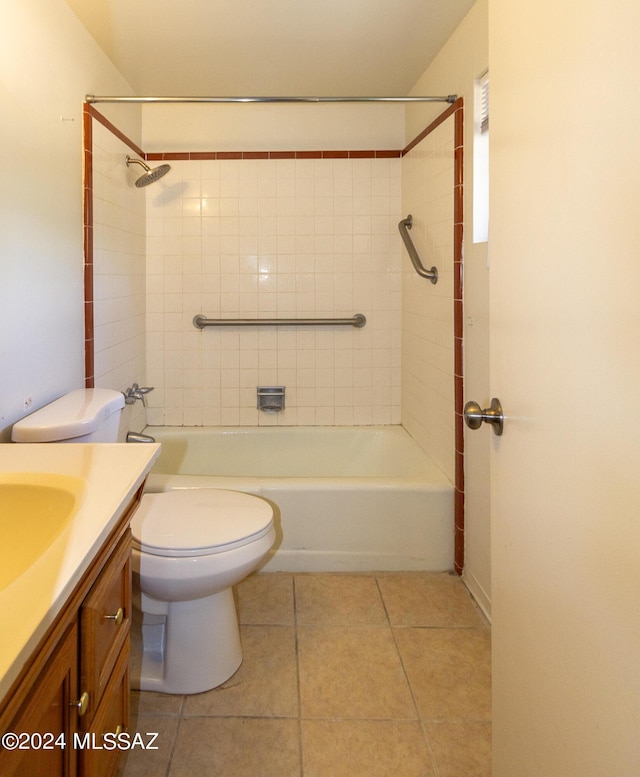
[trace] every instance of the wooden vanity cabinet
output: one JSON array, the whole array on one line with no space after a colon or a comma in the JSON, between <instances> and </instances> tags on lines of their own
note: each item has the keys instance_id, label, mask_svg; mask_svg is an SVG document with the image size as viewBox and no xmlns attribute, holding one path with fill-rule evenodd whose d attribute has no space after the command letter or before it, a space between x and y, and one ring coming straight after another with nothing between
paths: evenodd
<instances>
[{"instance_id":1,"label":"wooden vanity cabinet","mask_svg":"<svg viewBox=\"0 0 640 777\"><path fill-rule=\"evenodd\" d=\"M70 703L78 698L78 625L73 621L63 634L34 684L33 689L11 724L2 726L2 735L11 732L19 736L23 734L51 734L52 738L45 742L36 741L32 743L22 742L19 749L0 750L0 774L4 777L24 776L42 777L63 775L73 777L77 774L75 754L70 746L77 729L77 714L69 715ZM28 743L29 749L21 748Z\"/></svg>"},{"instance_id":2,"label":"wooden vanity cabinet","mask_svg":"<svg viewBox=\"0 0 640 777\"><path fill-rule=\"evenodd\" d=\"M95 558L7 696L0 704L0 735L9 732L32 736L35 747L10 750L0 747L0 776L5 777L114 777L123 751L115 747L103 747L104 735L125 731L129 723L129 662L131 611L131 541L129 522L141 496L141 488ZM50 748L44 748L39 737L50 733Z\"/></svg>"}]
</instances>

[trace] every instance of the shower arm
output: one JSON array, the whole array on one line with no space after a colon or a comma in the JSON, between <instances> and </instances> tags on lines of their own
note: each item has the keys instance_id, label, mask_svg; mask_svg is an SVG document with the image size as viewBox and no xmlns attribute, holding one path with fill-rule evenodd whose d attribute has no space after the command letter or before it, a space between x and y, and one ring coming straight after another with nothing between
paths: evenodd
<instances>
[{"instance_id":1,"label":"shower arm","mask_svg":"<svg viewBox=\"0 0 640 777\"><path fill-rule=\"evenodd\" d=\"M407 217L399 222L398 228L416 273L420 276L430 280L432 284L436 284L438 279L438 273L437 269L434 265L429 269L425 268L419 256L408 231L412 228L413 221L411 213Z\"/></svg>"},{"instance_id":2,"label":"shower arm","mask_svg":"<svg viewBox=\"0 0 640 777\"><path fill-rule=\"evenodd\" d=\"M146 172L150 172L151 168L143 161L139 159L126 155L126 163L128 167L133 163L140 165Z\"/></svg>"}]
</instances>

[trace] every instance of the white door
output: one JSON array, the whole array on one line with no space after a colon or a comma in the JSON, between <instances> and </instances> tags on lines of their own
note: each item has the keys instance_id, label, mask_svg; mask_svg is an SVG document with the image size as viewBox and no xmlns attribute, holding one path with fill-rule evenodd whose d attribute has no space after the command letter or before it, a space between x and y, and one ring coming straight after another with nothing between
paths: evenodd
<instances>
[{"instance_id":1,"label":"white door","mask_svg":"<svg viewBox=\"0 0 640 777\"><path fill-rule=\"evenodd\" d=\"M503 437L494 437L487 426L473 433L491 436L492 588L494 659L494 777L638 777L640 773L640 348L640 3L636 0L535 0L489 0L491 283L491 393L501 400L506 418Z\"/></svg>"}]
</instances>

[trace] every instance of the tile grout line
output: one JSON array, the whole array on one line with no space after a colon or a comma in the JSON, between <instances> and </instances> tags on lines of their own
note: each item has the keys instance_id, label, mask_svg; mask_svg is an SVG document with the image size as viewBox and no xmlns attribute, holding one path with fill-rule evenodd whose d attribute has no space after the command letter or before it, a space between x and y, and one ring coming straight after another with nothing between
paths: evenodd
<instances>
[{"instance_id":1,"label":"tile grout line","mask_svg":"<svg viewBox=\"0 0 640 777\"><path fill-rule=\"evenodd\" d=\"M170 777L173 759L182 723L184 719L183 714L186 700L184 695L182 695L178 712L176 716L176 725L175 732L166 767L165 777Z\"/></svg>"},{"instance_id":2,"label":"tile grout line","mask_svg":"<svg viewBox=\"0 0 640 777\"><path fill-rule=\"evenodd\" d=\"M304 777L303 751L302 734L302 719L301 696L300 673L299 648L298 631L297 605L296 592L296 577L293 573L292 578L293 611L295 650L296 672L297 703L298 707L297 723L298 735L299 761L299 771L300 777Z\"/></svg>"},{"instance_id":3,"label":"tile grout line","mask_svg":"<svg viewBox=\"0 0 640 777\"><path fill-rule=\"evenodd\" d=\"M403 660L394 629L379 581L378 576L375 576L375 581L386 615L390 632L411 697L417 720L420 726L426 750L430 760L433 777L440 777L440 774L435 756L433 752L423 719L420 713L414 691Z\"/></svg>"}]
</instances>

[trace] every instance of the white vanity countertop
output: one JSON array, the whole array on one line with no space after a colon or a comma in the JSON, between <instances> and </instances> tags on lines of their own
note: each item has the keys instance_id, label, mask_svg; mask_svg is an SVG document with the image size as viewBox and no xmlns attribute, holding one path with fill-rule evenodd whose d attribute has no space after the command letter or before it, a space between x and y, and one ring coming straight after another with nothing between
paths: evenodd
<instances>
[{"instance_id":1,"label":"white vanity countertop","mask_svg":"<svg viewBox=\"0 0 640 777\"><path fill-rule=\"evenodd\" d=\"M159 444L66 444L62 443L24 444L0 443L0 479L6 481L12 474L33 473L54 473L83 479L86 483L73 518L48 548L26 571L0 591L0 610L3 620L0 641L0 700L4 697L40 640L61 609L102 545L127 508L131 499L148 473L160 450Z\"/></svg>"}]
</instances>

